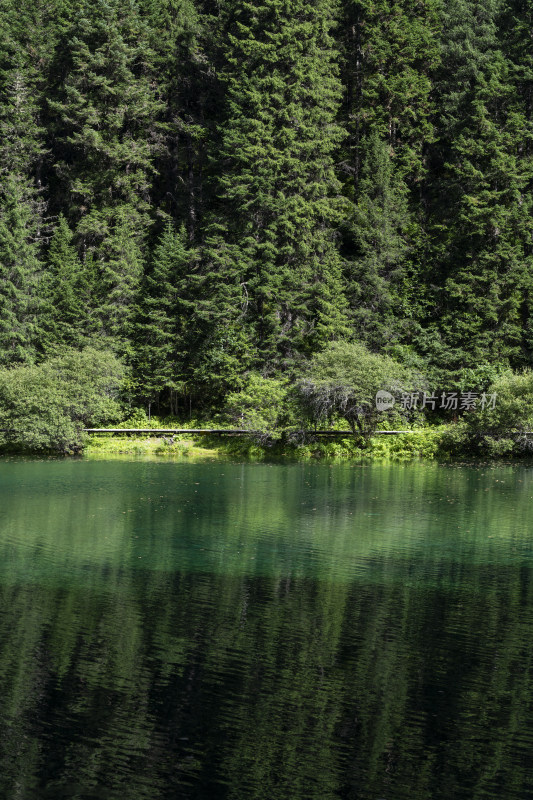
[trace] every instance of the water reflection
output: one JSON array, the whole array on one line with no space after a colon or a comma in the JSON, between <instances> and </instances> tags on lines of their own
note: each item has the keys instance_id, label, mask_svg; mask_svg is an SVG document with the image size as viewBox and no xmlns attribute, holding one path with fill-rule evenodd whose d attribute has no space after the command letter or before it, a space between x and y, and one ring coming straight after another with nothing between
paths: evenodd
<instances>
[{"instance_id":1,"label":"water reflection","mask_svg":"<svg viewBox=\"0 0 533 800\"><path fill-rule=\"evenodd\" d=\"M1 730L0 797L5 798L250 798L271 799L522 798L531 795L533 604L531 583L533 471L526 468L456 468L431 465L347 467L125 462L13 462L0 462L0 720Z\"/></svg>"}]
</instances>

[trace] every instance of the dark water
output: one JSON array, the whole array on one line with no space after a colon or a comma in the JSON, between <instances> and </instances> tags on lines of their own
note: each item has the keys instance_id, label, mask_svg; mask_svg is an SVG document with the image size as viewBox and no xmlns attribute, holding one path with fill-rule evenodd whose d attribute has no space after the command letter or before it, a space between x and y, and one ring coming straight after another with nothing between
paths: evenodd
<instances>
[{"instance_id":1,"label":"dark water","mask_svg":"<svg viewBox=\"0 0 533 800\"><path fill-rule=\"evenodd\" d=\"M0 799L52 798L292 800L341 798L375 800L533 797L533 468L517 467L262 465L0 460Z\"/></svg>"}]
</instances>

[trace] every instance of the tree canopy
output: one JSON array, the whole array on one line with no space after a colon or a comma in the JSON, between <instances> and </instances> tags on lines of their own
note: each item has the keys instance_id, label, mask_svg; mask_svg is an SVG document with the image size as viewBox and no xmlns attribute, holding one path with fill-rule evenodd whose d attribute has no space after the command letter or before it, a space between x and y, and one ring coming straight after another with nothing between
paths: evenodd
<instances>
[{"instance_id":1,"label":"tree canopy","mask_svg":"<svg viewBox=\"0 0 533 800\"><path fill-rule=\"evenodd\" d=\"M137 403L158 403L162 411L222 409L226 396L244 391L252 371L258 379L295 381L310 360L340 340L412 362L442 385L488 364L500 371L532 367L533 183L533 65L530 47L531 12L523 0L386 0L246 1L166 0L24 3L7 0L0 9L0 363L35 365L67 347L83 350L95 338L132 368L132 395Z\"/></svg>"}]
</instances>

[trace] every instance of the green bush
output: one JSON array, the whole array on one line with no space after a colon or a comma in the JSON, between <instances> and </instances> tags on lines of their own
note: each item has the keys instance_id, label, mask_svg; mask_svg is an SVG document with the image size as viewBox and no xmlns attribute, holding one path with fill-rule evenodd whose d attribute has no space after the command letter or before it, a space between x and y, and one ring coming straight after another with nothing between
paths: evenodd
<instances>
[{"instance_id":1,"label":"green bush","mask_svg":"<svg viewBox=\"0 0 533 800\"><path fill-rule=\"evenodd\" d=\"M76 453L82 449L85 439L83 427L98 427L114 422L121 417L121 406L117 398L124 375L124 368L118 359L110 352L89 348L83 351L70 350L60 357L56 357L37 365L27 365L0 369L0 445L3 449L68 453Z\"/></svg>"},{"instance_id":2,"label":"green bush","mask_svg":"<svg viewBox=\"0 0 533 800\"><path fill-rule=\"evenodd\" d=\"M257 374L250 374L244 387L241 391L231 393L227 396L223 412L224 416L237 426L252 431L271 432L291 425L294 421L295 408L293 400L286 382L272 378L265 378Z\"/></svg>"},{"instance_id":3,"label":"green bush","mask_svg":"<svg viewBox=\"0 0 533 800\"><path fill-rule=\"evenodd\" d=\"M533 437L526 435L528 431L533 430L533 374L529 369L517 374L507 371L495 380L486 392L486 395L496 395L495 407L482 409L479 404L475 410L466 413L458 423L448 428L441 442L441 451L449 455L468 455L488 457L499 457L527 455L533 453Z\"/></svg>"},{"instance_id":4,"label":"green bush","mask_svg":"<svg viewBox=\"0 0 533 800\"><path fill-rule=\"evenodd\" d=\"M298 388L301 402L310 419L317 423L324 421L331 423L337 417L342 417L349 425L353 433L363 443L368 442L378 425L388 418L390 412L377 410L375 402L376 394L379 390L389 391L396 398L401 391L414 391L416 383L421 382L412 370L389 357L371 352L361 343L334 342L327 348L313 357L300 381ZM397 406L393 413L398 420Z\"/></svg>"},{"instance_id":5,"label":"green bush","mask_svg":"<svg viewBox=\"0 0 533 800\"><path fill-rule=\"evenodd\" d=\"M149 418L144 408L140 407L135 408L129 413L127 418L117 425L117 427L124 428L155 428L159 427L159 421L157 417L153 416Z\"/></svg>"},{"instance_id":6,"label":"green bush","mask_svg":"<svg viewBox=\"0 0 533 800\"><path fill-rule=\"evenodd\" d=\"M376 436L372 441L371 453L375 457L380 457L395 460L410 460L414 458L423 458L432 459L438 455L441 439L446 429L444 426L440 426L413 431L402 435L386 436Z\"/></svg>"}]
</instances>

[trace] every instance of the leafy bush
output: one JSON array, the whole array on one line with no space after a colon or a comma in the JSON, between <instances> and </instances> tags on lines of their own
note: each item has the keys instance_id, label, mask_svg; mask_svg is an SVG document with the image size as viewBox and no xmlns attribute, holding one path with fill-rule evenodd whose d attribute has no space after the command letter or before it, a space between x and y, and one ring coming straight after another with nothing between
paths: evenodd
<instances>
[{"instance_id":1,"label":"leafy bush","mask_svg":"<svg viewBox=\"0 0 533 800\"><path fill-rule=\"evenodd\" d=\"M414 458L423 458L432 459L438 455L441 439L446 429L444 425L439 427L428 427L424 429L413 431L403 435L385 436L377 436L372 441L371 452L372 456L396 460L410 460Z\"/></svg>"},{"instance_id":2,"label":"leafy bush","mask_svg":"<svg viewBox=\"0 0 533 800\"><path fill-rule=\"evenodd\" d=\"M28 365L0 369L0 445L9 449L71 453L80 452L84 442L83 427L98 427L115 421L121 417L121 406L118 400L118 394L124 375L124 367L111 352L88 348L83 351L70 350L60 357L56 357L38 365Z\"/></svg>"},{"instance_id":3,"label":"leafy bush","mask_svg":"<svg viewBox=\"0 0 533 800\"><path fill-rule=\"evenodd\" d=\"M490 457L499 457L528 454L533 451L533 437L526 434L533 429L533 372L526 370L517 374L507 371L495 380L487 391L487 395L496 394L496 400L494 408L487 407L483 410L479 407L474 411L466 413L461 421L448 429L441 443L442 450L450 455L466 454Z\"/></svg>"},{"instance_id":4,"label":"leafy bush","mask_svg":"<svg viewBox=\"0 0 533 800\"><path fill-rule=\"evenodd\" d=\"M117 425L117 427L124 428L155 428L159 426L159 422L157 418L153 416L149 418L144 408L136 407L128 414L127 418Z\"/></svg>"},{"instance_id":5,"label":"leafy bush","mask_svg":"<svg viewBox=\"0 0 533 800\"><path fill-rule=\"evenodd\" d=\"M376 394L380 389L396 394L403 390L413 391L414 383L419 381L410 369L387 356L373 353L360 343L334 342L327 349L314 356L298 387L302 404L306 408L310 418L316 422L325 420L330 422L338 415L346 420L355 436L367 442L387 413L376 409L375 400Z\"/></svg>"},{"instance_id":6,"label":"leafy bush","mask_svg":"<svg viewBox=\"0 0 533 800\"><path fill-rule=\"evenodd\" d=\"M290 425L294 417L294 402L291 397L287 384L279 379L265 378L257 374L250 374L244 387L241 391L231 393L227 396L224 408L224 415L239 427L255 431L270 432Z\"/></svg>"}]
</instances>

